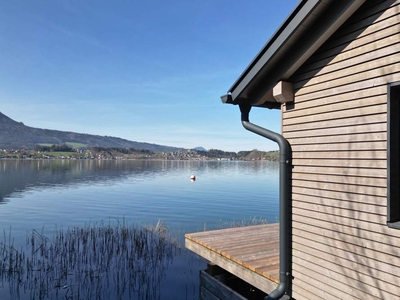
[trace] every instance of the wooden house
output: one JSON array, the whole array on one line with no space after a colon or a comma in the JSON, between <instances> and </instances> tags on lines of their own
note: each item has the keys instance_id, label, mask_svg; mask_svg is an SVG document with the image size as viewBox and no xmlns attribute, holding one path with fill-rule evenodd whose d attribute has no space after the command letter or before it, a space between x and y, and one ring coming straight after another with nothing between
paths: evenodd
<instances>
[{"instance_id":1,"label":"wooden house","mask_svg":"<svg viewBox=\"0 0 400 300\"><path fill-rule=\"evenodd\" d=\"M400 192L399 162L400 66L400 0L302 0L222 98L223 102L240 106L243 125L249 130L275 141L281 146L281 168L286 169L286 173L281 174L280 225L271 224L245 229L225 229L221 231L186 234L186 246L216 265L267 294L267 299L400 299ZM210 272L202 272L201 299L243 299L247 298L222 282ZM249 114L252 106L280 109L282 113L282 133L275 136L266 129L250 123Z\"/></svg>"}]
</instances>

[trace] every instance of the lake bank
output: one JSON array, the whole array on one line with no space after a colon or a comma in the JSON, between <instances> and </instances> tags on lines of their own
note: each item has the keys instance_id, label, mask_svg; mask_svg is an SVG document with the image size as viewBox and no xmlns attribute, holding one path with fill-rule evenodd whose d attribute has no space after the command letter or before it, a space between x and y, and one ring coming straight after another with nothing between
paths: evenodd
<instances>
[{"instance_id":1,"label":"lake bank","mask_svg":"<svg viewBox=\"0 0 400 300\"><path fill-rule=\"evenodd\" d=\"M278 161L278 151L260 151L255 149L250 151L229 152L213 149L206 151L191 149L185 149L168 152L154 152L149 150L110 148L98 147L94 147L90 149L78 149L68 148L69 151L32 150L10 149L0 149L0 159L74 159L111 160L142 159L163 160L229 160L248 161L257 160Z\"/></svg>"}]
</instances>

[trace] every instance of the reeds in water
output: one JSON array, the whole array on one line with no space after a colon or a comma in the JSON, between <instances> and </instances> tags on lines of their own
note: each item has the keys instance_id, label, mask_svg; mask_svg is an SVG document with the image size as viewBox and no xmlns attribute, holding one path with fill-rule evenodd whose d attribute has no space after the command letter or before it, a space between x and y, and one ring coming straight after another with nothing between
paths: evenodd
<instances>
[{"instance_id":1,"label":"reeds in water","mask_svg":"<svg viewBox=\"0 0 400 300\"><path fill-rule=\"evenodd\" d=\"M0 246L0 288L8 286L11 299L160 299L160 284L167 267L171 264L174 257L180 250L180 246L173 240L165 227L160 221L155 227L146 227L128 226L119 222L115 224L106 224L102 223L64 229L56 229L51 240L34 229L27 234L26 247L18 250L14 248L11 233L5 234Z\"/></svg>"},{"instance_id":2,"label":"reeds in water","mask_svg":"<svg viewBox=\"0 0 400 300\"><path fill-rule=\"evenodd\" d=\"M266 219L254 217L251 218L239 221L234 220L230 222L222 222L221 224L221 228L232 228L249 226L266 224L270 223L266 220Z\"/></svg>"}]
</instances>

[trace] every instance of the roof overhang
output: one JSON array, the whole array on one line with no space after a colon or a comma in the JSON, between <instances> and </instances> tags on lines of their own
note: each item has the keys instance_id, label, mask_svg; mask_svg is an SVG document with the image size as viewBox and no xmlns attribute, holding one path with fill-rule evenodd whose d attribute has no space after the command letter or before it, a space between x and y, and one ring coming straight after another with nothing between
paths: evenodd
<instances>
[{"instance_id":1,"label":"roof overhang","mask_svg":"<svg viewBox=\"0 0 400 300\"><path fill-rule=\"evenodd\" d=\"M292 12L252 61L229 90L227 95L221 97L223 102L235 104L244 103L256 106L275 108L280 108L281 104L274 99L273 92L273 88L278 82L288 80L293 73L341 26L366 0L301 0Z\"/></svg>"}]
</instances>

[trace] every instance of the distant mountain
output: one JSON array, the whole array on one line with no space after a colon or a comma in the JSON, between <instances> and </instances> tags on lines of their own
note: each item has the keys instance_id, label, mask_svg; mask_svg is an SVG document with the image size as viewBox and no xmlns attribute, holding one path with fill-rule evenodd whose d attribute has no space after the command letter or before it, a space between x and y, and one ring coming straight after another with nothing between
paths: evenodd
<instances>
[{"instance_id":1,"label":"distant mountain","mask_svg":"<svg viewBox=\"0 0 400 300\"><path fill-rule=\"evenodd\" d=\"M42 129L26 126L21 122L15 121L0 112L0 149L32 149L39 144L52 144L75 143L85 144L88 147L104 147L127 148L144 149L157 152L162 151L176 151L183 148L180 148L154 144L141 142L131 141L124 139L115 137L94 135L46 129Z\"/></svg>"},{"instance_id":2,"label":"distant mountain","mask_svg":"<svg viewBox=\"0 0 400 300\"><path fill-rule=\"evenodd\" d=\"M203 147L196 147L192 149L194 150L201 151L205 151L205 152L208 150Z\"/></svg>"}]
</instances>

